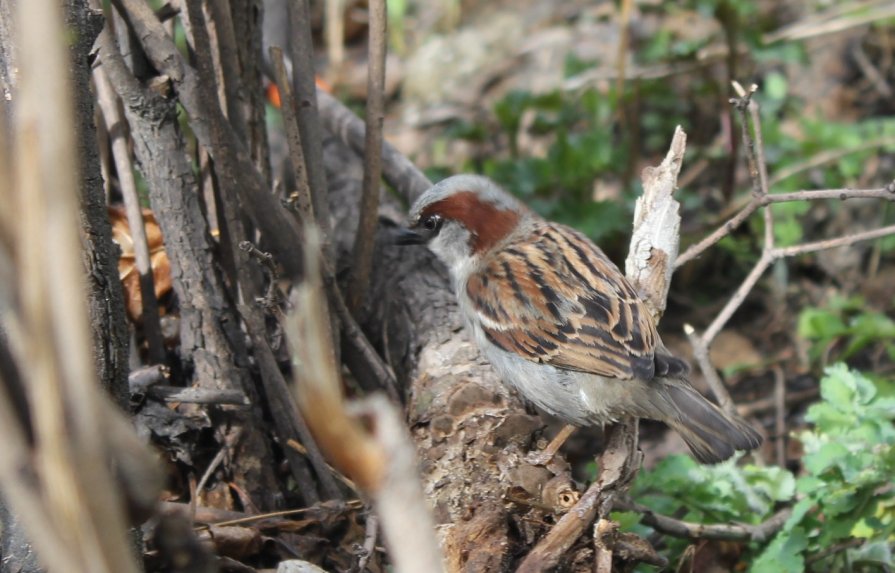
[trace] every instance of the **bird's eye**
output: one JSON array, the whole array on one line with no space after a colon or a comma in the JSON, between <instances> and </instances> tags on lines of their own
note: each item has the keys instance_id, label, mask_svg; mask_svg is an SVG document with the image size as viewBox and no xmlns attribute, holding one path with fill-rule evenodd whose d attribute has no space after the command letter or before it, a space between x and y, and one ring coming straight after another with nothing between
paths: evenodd
<instances>
[{"instance_id":1,"label":"bird's eye","mask_svg":"<svg viewBox=\"0 0 895 573\"><path fill-rule=\"evenodd\" d=\"M430 215L421 221L421 225L425 230L433 233L438 231L441 225L442 219L439 215Z\"/></svg>"}]
</instances>

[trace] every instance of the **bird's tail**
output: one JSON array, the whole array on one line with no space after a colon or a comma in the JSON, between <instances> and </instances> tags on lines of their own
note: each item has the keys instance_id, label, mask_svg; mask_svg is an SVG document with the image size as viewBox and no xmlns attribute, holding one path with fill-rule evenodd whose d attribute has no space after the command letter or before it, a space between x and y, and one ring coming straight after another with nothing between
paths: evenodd
<instances>
[{"instance_id":1,"label":"bird's tail","mask_svg":"<svg viewBox=\"0 0 895 573\"><path fill-rule=\"evenodd\" d=\"M761 444L763 437L745 421L736 415L728 414L712 403L687 384L664 383L662 396L674 406L669 410L674 413L662 420L679 433L691 450L695 458L702 463L716 463L731 457L736 450L752 450Z\"/></svg>"}]
</instances>

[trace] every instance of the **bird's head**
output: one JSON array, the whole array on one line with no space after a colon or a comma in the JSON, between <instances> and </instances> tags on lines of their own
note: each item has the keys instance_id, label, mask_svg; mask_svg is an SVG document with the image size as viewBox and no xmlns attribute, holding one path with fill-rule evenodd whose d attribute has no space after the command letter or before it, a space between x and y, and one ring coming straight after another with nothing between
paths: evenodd
<instances>
[{"instance_id":1,"label":"bird's head","mask_svg":"<svg viewBox=\"0 0 895 573\"><path fill-rule=\"evenodd\" d=\"M474 175L458 175L446 179L433 186L420 196L410 210L408 227L401 230L396 242L403 245L424 244L458 277L473 263L519 230L533 216L526 207L488 178Z\"/></svg>"}]
</instances>

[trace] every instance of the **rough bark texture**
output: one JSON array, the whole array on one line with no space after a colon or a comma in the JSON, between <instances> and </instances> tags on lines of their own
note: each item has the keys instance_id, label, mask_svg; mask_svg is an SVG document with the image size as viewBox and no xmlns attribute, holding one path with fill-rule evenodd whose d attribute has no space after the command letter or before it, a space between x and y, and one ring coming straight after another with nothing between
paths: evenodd
<instances>
[{"instance_id":1,"label":"rough bark texture","mask_svg":"<svg viewBox=\"0 0 895 573\"><path fill-rule=\"evenodd\" d=\"M104 34L100 54L109 76L122 98L134 139L136 153L148 183L150 198L164 236L171 263L173 286L180 303L180 352L182 360L192 369L192 377L199 387L242 390L251 396L253 388L247 368L244 338L233 309L225 299L223 285L214 256L214 251L196 190L196 182L182 144L173 103L148 90L143 89L128 72L107 30ZM280 499L273 473L270 451L262 433L260 422L248 413L227 412L227 419L233 422L232 431L241 428L241 438L235 448L233 466L237 472L236 480L260 507L275 507Z\"/></svg>"},{"instance_id":2,"label":"rough bark texture","mask_svg":"<svg viewBox=\"0 0 895 573\"><path fill-rule=\"evenodd\" d=\"M36 555L25 533L24 527L10 511L4 499L0 496L0 573L37 573L42 571Z\"/></svg>"},{"instance_id":3,"label":"rough bark texture","mask_svg":"<svg viewBox=\"0 0 895 573\"><path fill-rule=\"evenodd\" d=\"M104 23L103 13L90 10L87 0L72 0L66 3L66 22L70 29L77 30L76 41L72 46L72 78L76 96L75 115L79 122L78 131L80 164L81 220L85 240L85 261L88 279L88 308L94 343L94 350L98 376L103 387L115 397L117 403L123 407L127 405L128 348L129 340L121 282L118 278L118 248L112 241L101 173L94 121L94 99L91 93L89 53Z\"/></svg>"}]
</instances>

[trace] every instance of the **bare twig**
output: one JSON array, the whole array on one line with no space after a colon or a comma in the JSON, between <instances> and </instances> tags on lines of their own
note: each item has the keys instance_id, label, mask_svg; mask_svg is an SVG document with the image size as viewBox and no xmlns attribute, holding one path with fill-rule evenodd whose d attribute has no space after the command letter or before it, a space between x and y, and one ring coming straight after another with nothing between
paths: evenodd
<instances>
[{"instance_id":1,"label":"bare twig","mask_svg":"<svg viewBox=\"0 0 895 573\"><path fill-rule=\"evenodd\" d=\"M215 69L219 92L223 97L222 106L226 111L226 116L240 140L248 142L249 138L249 131L245 115L241 106L239 84L240 76L236 36L230 9L229 2L225 0L208 0L207 4L214 30L218 56L213 63L218 64Z\"/></svg>"},{"instance_id":2,"label":"bare twig","mask_svg":"<svg viewBox=\"0 0 895 573\"><path fill-rule=\"evenodd\" d=\"M817 241L793 246L775 248L772 254L775 258L788 257L851 245L857 242L881 238L890 235L895 234L895 225L888 226L868 231L856 233L837 238Z\"/></svg>"},{"instance_id":3,"label":"bare twig","mask_svg":"<svg viewBox=\"0 0 895 573\"><path fill-rule=\"evenodd\" d=\"M249 515L239 512L210 507L196 507L195 522L202 524L196 526L196 530L205 529L209 525L216 525L220 527L253 523L269 520L276 522L277 518L283 518L294 515L301 515L311 513L336 513L345 510L358 510L364 506L363 502L357 499L352 499L339 506L325 505L319 505L314 506ZM170 502L161 502L160 505L165 512L185 513L187 509L182 503Z\"/></svg>"},{"instance_id":4,"label":"bare twig","mask_svg":"<svg viewBox=\"0 0 895 573\"><path fill-rule=\"evenodd\" d=\"M756 400L737 406L737 412L743 417L748 417L766 411L775 409L777 401L774 396L769 397ZM787 405L791 406L814 400L819 396L819 389L815 386L804 390L791 392L786 397Z\"/></svg>"},{"instance_id":5,"label":"bare twig","mask_svg":"<svg viewBox=\"0 0 895 573\"><path fill-rule=\"evenodd\" d=\"M139 201L128 142L125 136L123 115L119 108L117 97L102 67L96 67L93 73L98 102L103 115L112 145L112 153L126 210L128 223L133 241L134 256L139 278L142 309L142 325L148 348L149 363L156 364L164 362L165 354L149 248L145 230L142 210Z\"/></svg>"},{"instance_id":6,"label":"bare twig","mask_svg":"<svg viewBox=\"0 0 895 573\"><path fill-rule=\"evenodd\" d=\"M704 343L702 337L698 336L694 328L688 324L684 324L684 330L693 348L695 358L702 372L704 377L720 407L727 412L731 412L735 410L735 406L731 397L726 387L711 362L709 355L708 345Z\"/></svg>"},{"instance_id":7,"label":"bare twig","mask_svg":"<svg viewBox=\"0 0 895 573\"><path fill-rule=\"evenodd\" d=\"M343 397L333 350L326 330L325 301L319 261L320 245L319 232L310 226L304 239L305 281L294 292L294 310L286 319L287 332L298 378L296 393L297 400L322 448L336 467L352 479L371 497L382 521L385 537L396 571L406 573L424 571L436 573L444 569L434 533L434 524L418 480L414 450L401 417L384 397L375 395L356 405L347 405Z\"/></svg>"},{"instance_id":8,"label":"bare twig","mask_svg":"<svg viewBox=\"0 0 895 573\"><path fill-rule=\"evenodd\" d=\"M850 189L803 191L781 194L770 193L760 125L759 105L751 98L758 88L753 84L748 92L734 81L734 88L740 96L729 100L741 114L742 133L752 185L752 196L750 202L728 222L682 254L675 263L677 267L694 258L728 234L759 208L764 206L764 243L761 257L725 305L702 334L698 336L692 326L686 324L685 331L694 349L694 354L714 394L723 408L731 412L735 409L727 390L711 363L708 352L709 346L749 294L769 266L779 259L852 244L859 241L878 238L895 233L895 225L835 238L785 247L775 247L774 221L769 204L789 201L860 198L878 198L895 201L895 182L883 188L854 190ZM752 125L752 135L749 129L750 120Z\"/></svg>"},{"instance_id":9,"label":"bare twig","mask_svg":"<svg viewBox=\"0 0 895 573\"><path fill-rule=\"evenodd\" d=\"M314 212L311 198L311 194L296 112L296 102L288 78L282 50L277 47L271 47L269 51L274 70L281 103L280 108L282 112L290 158L296 182L296 197L300 215L307 221L314 220Z\"/></svg>"},{"instance_id":10,"label":"bare twig","mask_svg":"<svg viewBox=\"0 0 895 573\"><path fill-rule=\"evenodd\" d=\"M791 508L784 508L776 513L766 521L756 525L735 523L725 524L705 524L688 522L655 513L647 507L633 502L629 499L618 499L614 508L621 511L634 511L642 514L642 522L658 531L678 538L765 542L778 532L783 526L791 514Z\"/></svg>"},{"instance_id":11,"label":"bare twig","mask_svg":"<svg viewBox=\"0 0 895 573\"><path fill-rule=\"evenodd\" d=\"M767 170L764 155L763 139L761 131L759 104L751 98L758 89L756 84L751 85L747 94L738 82L734 81L733 85L740 97L730 101L740 113L743 142L746 148L746 155L753 186L753 195L762 198L769 196ZM763 213L764 221L764 246L766 250L774 248L774 228L773 213L771 209L765 209ZM747 121L747 111L751 120L753 132L752 138L749 135L749 121Z\"/></svg>"},{"instance_id":12,"label":"bare twig","mask_svg":"<svg viewBox=\"0 0 895 573\"><path fill-rule=\"evenodd\" d=\"M815 563L842 551L850 548L857 547L867 542L867 539L860 537L845 540L834 544L806 557L805 561L805 565L809 565ZM883 571L891 571L891 569L883 569Z\"/></svg>"},{"instance_id":13,"label":"bare twig","mask_svg":"<svg viewBox=\"0 0 895 573\"><path fill-rule=\"evenodd\" d=\"M749 203L745 206L732 218L699 242L689 247L685 252L680 255L675 263L675 269L698 257L706 250L734 231L751 215L761 207L775 203L837 199L842 201L859 198L871 198L895 201L895 185L891 184L885 187L872 189L836 189L806 190L784 193L773 193L762 196L753 195Z\"/></svg>"},{"instance_id":14,"label":"bare twig","mask_svg":"<svg viewBox=\"0 0 895 573\"><path fill-rule=\"evenodd\" d=\"M242 308L241 311L250 335L255 343L255 352L265 389L266 399L280 437L285 441L296 439L307 445L305 454L313 467L324 492L329 499L342 499L342 495L329 467L326 463L302 413L296 408L285 379L267 339L264 320L260 313L251 308ZM284 452L297 483L305 484L301 492L308 503L317 503L318 497L313 486L313 480L300 455L291 448L285 448ZM328 315L328 308L321 308L320 312Z\"/></svg>"},{"instance_id":15,"label":"bare twig","mask_svg":"<svg viewBox=\"0 0 895 573\"><path fill-rule=\"evenodd\" d=\"M296 100L297 117L313 207L317 223L325 237L325 251L329 260L333 259L333 245L330 241L331 233L330 211L327 196L327 186L324 166L322 137L315 80L314 55L309 0L289 0L288 6L291 40L292 83L294 96Z\"/></svg>"},{"instance_id":16,"label":"bare twig","mask_svg":"<svg viewBox=\"0 0 895 573\"><path fill-rule=\"evenodd\" d=\"M691 342L695 342L694 349L698 355L703 351L707 354L708 347L734 313L745 300L747 296L769 266L778 259L840 247L847 246L862 241L875 239L895 234L895 224L881 228L831 239L817 241L794 246L773 248L764 252L759 260L706 330L696 340L691 336ZM720 401L721 397L716 395Z\"/></svg>"},{"instance_id":17,"label":"bare twig","mask_svg":"<svg viewBox=\"0 0 895 573\"><path fill-rule=\"evenodd\" d=\"M258 300L266 309L271 310L277 307L282 301L277 287L277 283L280 277L280 272L275 261L273 256L269 253L262 251L249 241L241 241L238 246L240 250L246 253L253 259L257 261L265 268L269 275L268 286L264 296ZM251 289L255 295L254 289Z\"/></svg>"},{"instance_id":18,"label":"bare twig","mask_svg":"<svg viewBox=\"0 0 895 573\"><path fill-rule=\"evenodd\" d=\"M266 185L251 158L244 142L239 140L235 132L216 104L203 97L199 79L194 69L187 65L171 39L146 3L139 0L113 0L113 4L126 15L152 64L177 86L179 100L190 116L191 126L199 141L215 160L216 168L222 171L221 178L232 178L241 203L257 228L261 230L270 241L271 249L285 269L288 276L297 276L301 269L300 257L296 256L295 246L301 239L295 220L266 189Z\"/></svg>"},{"instance_id":19,"label":"bare twig","mask_svg":"<svg viewBox=\"0 0 895 573\"><path fill-rule=\"evenodd\" d=\"M612 573L613 555L614 550L618 537L618 524L607 519L600 519L594 526L595 565L594 569L596 573Z\"/></svg>"},{"instance_id":20,"label":"bare twig","mask_svg":"<svg viewBox=\"0 0 895 573\"><path fill-rule=\"evenodd\" d=\"M233 389L189 388L161 385L154 385L148 389L147 393L150 397L170 403L185 403L227 405L240 405L245 406L251 404L245 393L240 390Z\"/></svg>"},{"instance_id":21,"label":"bare twig","mask_svg":"<svg viewBox=\"0 0 895 573\"><path fill-rule=\"evenodd\" d=\"M384 85L385 81L387 17L386 0L370 0L369 5L369 37L364 168L359 226L355 238L351 279L347 294L348 307L356 314L363 305L372 266L373 249L378 217L382 155L382 132L384 116Z\"/></svg>"},{"instance_id":22,"label":"bare twig","mask_svg":"<svg viewBox=\"0 0 895 573\"><path fill-rule=\"evenodd\" d=\"M633 4L633 0L623 0L621 4L621 11L619 15L619 37L617 49L615 66L617 75L616 80L616 96L620 101L624 101L623 97L626 78L626 67L630 37L631 16ZM619 108L622 123L624 123L624 103Z\"/></svg>"},{"instance_id":23,"label":"bare twig","mask_svg":"<svg viewBox=\"0 0 895 573\"><path fill-rule=\"evenodd\" d=\"M887 99L893 97L893 90L879 70L875 67L866 54L863 49L860 42L855 42L852 46L850 52L852 56L864 75L871 83L880 95Z\"/></svg>"},{"instance_id":24,"label":"bare twig","mask_svg":"<svg viewBox=\"0 0 895 573\"><path fill-rule=\"evenodd\" d=\"M788 178L803 172L837 160L852 154L895 145L895 137L881 137L866 141L862 143L848 148L828 150L814 155L805 161L777 171L768 182L771 187ZM861 196L854 194L854 190L850 190L848 197L828 197L844 199ZM774 198L787 194L777 193ZM843 190L835 190L840 192Z\"/></svg>"},{"instance_id":25,"label":"bare twig","mask_svg":"<svg viewBox=\"0 0 895 573\"><path fill-rule=\"evenodd\" d=\"M765 44L774 43L780 41L795 41L835 33L895 16L895 6L885 0L875 0L870 2L853 2L842 5L835 5L818 15L800 20L779 30L765 34L762 39Z\"/></svg>"},{"instance_id":26,"label":"bare twig","mask_svg":"<svg viewBox=\"0 0 895 573\"><path fill-rule=\"evenodd\" d=\"M378 536L379 520L375 513L371 512L367 514L365 526L365 538L356 567L357 573L364 573L367 564L375 551L376 541Z\"/></svg>"},{"instance_id":27,"label":"bare twig","mask_svg":"<svg viewBox=\"0 0 895 573\"><path fill-rule=\"evenodd\" d=\"M786 193L775 193L767 196L761 201L762 206L775 203L832 199L845 200L858 198L871 199L881 199L895 201L895 185L890 185L886 187L871 189L839 189L805 190Z\"/></svg>"},{"instance_id":28,"label":"bare twig","mask_svg":"<svg viewBox=\"0 0 895 573\"><path fill-rule=\"evenodd\" d=\"M227 444L223 444L220 448L218 452L209 464L196 486L194 491L191 496L191 509L194 514L194 508L198 501L200 495L211 476L213 474L223 461L227 451L231 447Z\"/></svg>"},{"instance_id":29,"label":"bare twig","mask_svg":"<svg viewBox=\"0 0 895 573\"><path fill-rule=\"evenodd\" d=\"M323 276L330 303L341 325L341 329L345 338L344 342L350 352L346 352L345 360L349 368L361 384L369 390L378 389L385 390L389 397L397 403L402 403L402 394L394 373L371 344L351 313L342 295L332 271L328 268L328 264L323 263Z\"/></svg>"}]
</instances>

